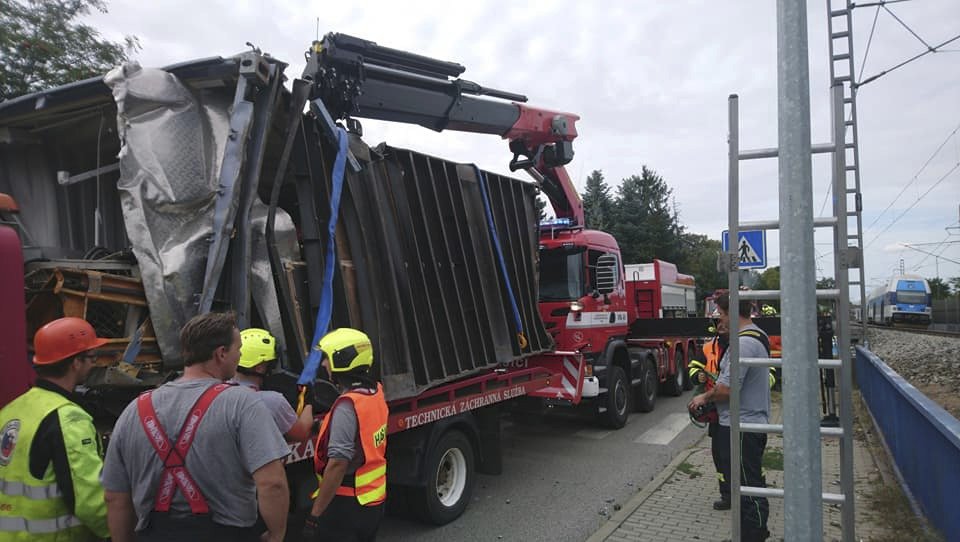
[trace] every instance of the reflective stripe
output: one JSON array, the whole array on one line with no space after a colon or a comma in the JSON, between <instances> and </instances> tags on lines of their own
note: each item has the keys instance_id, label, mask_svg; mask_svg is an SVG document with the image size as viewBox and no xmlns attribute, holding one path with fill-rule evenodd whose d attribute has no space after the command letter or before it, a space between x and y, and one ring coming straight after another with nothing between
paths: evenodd
<instances>
[{"instance_id":1,"label":"reflective stripe","mask_svg":"<svg viewBox=\"0 0 960 542\"><path fill-rule=\"evenodd\" d=\"M82 526L82 522L74 515L66 515L55 518L47 519L33 519L29 520L24 518L10 517L0 517L0 532L26 532L38 534L47 534L65 530L76 527Z\"/></svg>"},{"instance_id":2,"label":"reflective stripe","mask_svg":"<svg viewBox=\"0 0 960 542\"><path fill-rule=\"evenodd\" d=\"M358 498L362 497L365 501L361 504L364 504L375 501L383 498L386 494L386 486L385 484L374 490L360 494Z\"/></svg>"},{"instance_id":3,"label":"reflective stripe","mask_svg":"<svg viewBox=\"0 0 960 542\"><path fill-rule=\"evenodd\" d=\"M355 487L367 485L375 481L379 478L385 476L386 472L386 464L383 465L363 474L359 474L355 476Z\"/></svg>"},{"instance_id":4,"label":"reflective stripe","mask_svg":"<svg viewBox=\"0 0 960 542\"><path fill-rule=\"evenodd\" d=\"M47 486L31 486L16 481L0 480L0 494L13 497L25 497L29 499L39 500L57 498L62 496L60 489L55 483Z\"/></svg>"}]
</instances>

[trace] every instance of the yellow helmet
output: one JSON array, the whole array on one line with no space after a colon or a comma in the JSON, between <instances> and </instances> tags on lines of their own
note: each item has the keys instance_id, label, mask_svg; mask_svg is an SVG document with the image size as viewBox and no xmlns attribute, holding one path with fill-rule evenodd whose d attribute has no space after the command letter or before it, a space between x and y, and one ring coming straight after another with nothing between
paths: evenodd
<instances>
[{"instance_id":1,"label":"yellow helmet","mask_svg":"<svg viewBox=\"0 0 960 542\"><path fill-rule=\"evenodd\" d=\"M332 373L343 373L358 369L369 369L373 362L373 349L369 337L364 333L358 330L350 328L338 328L324 336L317 346L329 361L329 366Z\"/></svg>"},{"instance_id":2,"label":"yellow helmet","mask_svg":"<svg viewBox=\"0 0 960 542\"><path fill-rule=\"evenodd\" d=\"M257 366L265 362L273 361L276 357L276 339L269 331L258 328L248 328L241 332L241 338L242 342L240 350L240 355L239 367L249 369Z\"/></svg>"}]
</instances>

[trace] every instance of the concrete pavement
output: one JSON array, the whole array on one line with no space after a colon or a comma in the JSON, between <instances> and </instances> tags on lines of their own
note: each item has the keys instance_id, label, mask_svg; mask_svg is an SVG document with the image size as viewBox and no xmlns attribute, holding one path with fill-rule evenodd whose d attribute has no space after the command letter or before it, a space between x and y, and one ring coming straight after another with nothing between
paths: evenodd
<instances>
[{"instance_id":1,"label":"concrete pavement","mask_svg":"<svg viewBox=\"0 0 960 542\"><path fill-rule=\"evenodd\" d=\"M693 540L714 541L731 539L730 511L714 511L711 503L720 497L710 450L710 439L705 435L691 447L677 455L668 466L593 534L586 542L685 542ZM881 466L873 458L860 425L864 421L857 419L854 423L855 532L857 540L890 540L890 534L877 525L877 510L872 510L868 498L874 484L881 483ZM839 493L839 440L824 438L822 448L823 492ZM768 487L783 487L782 457L783 441L781 435L770 435L766 451L765 472ZM841 540L841 512L837 505L823 505L823 541ZM772 541L782 540L784 530L783 499L770 499L770 513L768 524ZM771 423L781 423L779 404L774 404Z\"/></svg>"}]
</instances>

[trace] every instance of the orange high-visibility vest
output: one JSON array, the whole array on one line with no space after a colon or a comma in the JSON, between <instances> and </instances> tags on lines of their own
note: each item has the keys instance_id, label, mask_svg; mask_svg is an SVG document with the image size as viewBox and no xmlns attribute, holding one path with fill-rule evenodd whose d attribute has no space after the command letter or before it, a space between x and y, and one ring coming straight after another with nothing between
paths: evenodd
<instances>
[{"instance_id":1,"label":"orange high-visibility vest","mask_svg":"<svg viewBox=\"0 0 960 542\"><path fill-rule=\"evenodd\" d=\"M719 362L723 353L719 343L719 337L714 337L703 344L703 351L705 358L705 365L706 371L714 375L719 375ZM705 390L709 391L715 386L715 382L708 378L705 383Z\"/></svg>"},{"instance_id":2,"label":"orange high-visibility vest","mask_svg":"<svg viewBox=\"0 0 960 542\"><path fill-rule=\"evenodd\" d=\"M772 335L774 336L769 336L770 350L771 357L776 358L780 358L782 351L782 339L780 335Z\"/></svg>"},{"instance_id":3,"label":"orange high-visibility vest","mask_svg":"<svg viewBox=\"0 0 960 542\"><path fill-rule=\"evenodd\" d=\"M347 479L337 490L335 495L355 497L361 505L372 506L384 502L386 497L386 460L385 456L388 418L389 412L385 401L382 385L378 384L376 392L372 394L358 389L350 390L341 395L330 410L323 418L316 444L315 467L318 481L322 481L323 472L328 461L327 452L327 445L329 437L329 424L334 410L340 401L351 401L357 414L359 436L364 455L364 464L357 469L351 482Z\"/></svg>"}]
</instances>

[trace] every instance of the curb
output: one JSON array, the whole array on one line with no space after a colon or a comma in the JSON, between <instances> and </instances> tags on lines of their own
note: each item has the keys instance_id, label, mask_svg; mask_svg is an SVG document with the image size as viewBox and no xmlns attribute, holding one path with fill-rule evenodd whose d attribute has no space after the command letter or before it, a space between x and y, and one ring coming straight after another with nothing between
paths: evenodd
<instances>
[{"instance_id":1,"label":"curb","mask_svg":"<svg viewBox=\"0 0 960 542\"><path fill-rule=\"evenodd\" d=\"M615 514L607 521L592 535L585 542L602 542L611 535L654 493L673 475L679 465L701 448L700 444L706 436L705 432L704 435L686 450L681 452L652 480L640 491L635 495Z\"/></svg>"}]
</instances>

